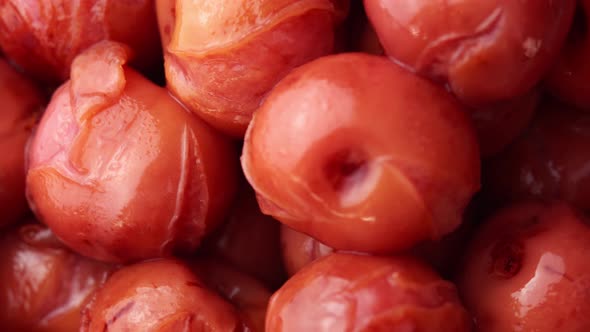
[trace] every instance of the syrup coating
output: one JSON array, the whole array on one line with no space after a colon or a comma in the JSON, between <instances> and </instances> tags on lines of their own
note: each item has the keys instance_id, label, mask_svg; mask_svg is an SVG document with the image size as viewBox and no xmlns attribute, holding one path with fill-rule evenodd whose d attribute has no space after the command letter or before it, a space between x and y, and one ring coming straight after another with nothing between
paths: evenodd
<instances>
[{"instance_id":1,"label":"syrup coating","mask_svg":"<svg viewBox=\"0 0 590 332\"><path fill-rule=\"evenodd\" d=\"M75 254L58 241L47 227L37 224L30 223L8 231L0 237L0 248L3 258L0 262L0 324L3 330L15 332L79 332L82 310L91 299L94 293L114 270L113 266L90 260Z\"/></svg>"},{"instance_id":2,"label":"syrup coating","mask_svg":"<svg viewBox=\"0 0 590 332\"><path fill-rule=\"evenodd\" d=\"M559 51L563 45L572 22L576 5L576 0L555 1L551 0L470 0L466 1L426 0L364 0L366 11L387 54L417 73L438 81L445 85L465 103L471 106L484 106L490 103L514 98L529 92L545 75L559 55Z\"/></svg>"},{"instance_id":3,"label":"syrup coating","mask_svg":"<svg viewBox=\"0 0 590 332\"><path fill-rule=\"evenodd\" d=\"M71 62L85 49L102 40L111 40L127 44L131 47L135 56L133 65L143 70L148 70L159 62L161 57L156 17L153 7L153 0L134 0L130 1L110 0L80 0L76 1L66 0L8 0L0 2L0 44L5 54L28 73L43 81L50 83L59 83L69 79Z\"/></svg>"},{"instance_id":4,"label":"syrup coating","mask_svg":"<svg viewBox=\"0 0 590 332\"><path fill-rule=\"evenodd\" d=\"M471 331L471 318L460 302L454 284L441 279L431 268L412 258L402 256L389 258L336 253L322 258L307 266L295 275L278 291L271 298L266 321L267 330L276 332L305 331L415 331L426 332L443 331L454 332Z\"/></svg>"},{"instance_id":5,"label":"syrup coating","mask_svg":"<svg viewBox=\"0 0 590 332\"><path fill-rule=\"evenodd\" d=\"M252 115L271 88L294 68L319 57L334 52L336 26L345 18L349 4L349 0L272 0L240 1L228 0L214 2L185 0L178 1L158 0L157 6L161 32L165 46L165 65L168 88L190 109L219 130L236 137L243 137Z\"/></svg>"},{"instance_id":6,"label":"syrup coating","mask_svg":"<svg viewBox=\"0 0 590 332\"><path fill-rule=\"evenodd\" d=\"M584 331L590 329L590 317L586 314L590 308L590 268L586 262L590 249L590 227L586 219L565 203L538 203L532 202L512 205L500 211L487 221L476 233L466 251L464 263L458 270L457 285L467 308L474 316L478 331L484 332L517 331L527 332L572 331Z\"/></svg>"},{"instance_id":7,"label":"syrup coating","mask_svg":"<svg viewBox=\"0 0 590 332\"><path fill-rule=\"evenodd\" d=\"M169 255L175 252L193 251L199 244L201 239L219 225L233 199L237 184L237 167L235 151L230 142L184 109L163 89L153 84L125 65L127 58L127 49L120 44L102 41L74 60L71 79L55 93L41 122L29 150L29 167L27 175L27 192L32 208L41 221L45 223L69 246L83 255L106 261L125 262Z\"/></svg>"},{"instance_id":8,"label":"syrup coating","mask_svg":"<svg viewBox=\"0 0 590 332\"><path fill-rule=\"evenodd\" d=\"M457 228L461 222L462 214L470 198L479 188L479 151L473 128L462 107L445 91L397 66L385 58L358 53L327 56L296 69L275 87L255 116L246 136L241 161L246 177L255 190L262 210L293 229L308 234L334 249L380 253L404 250L425 239L439 238Z\"/></svg>"}]
</instances>

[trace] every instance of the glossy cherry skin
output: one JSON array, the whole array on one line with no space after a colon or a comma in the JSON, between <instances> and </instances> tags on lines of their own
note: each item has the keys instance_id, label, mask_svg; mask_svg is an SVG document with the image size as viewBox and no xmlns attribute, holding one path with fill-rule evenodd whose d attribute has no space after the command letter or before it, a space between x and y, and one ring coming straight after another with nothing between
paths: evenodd
<instances>
[{"instance_id":1,"label":"glossy cherry skin","mask_svg":"<svg viewBox=\"0 0 590 332\"><path fill-rule=\"evenodd\" d=\"M199 278L182 262L170 259L160 259L127 266L114 273L96 294L92 301L85 310L80 332L126 331L142 331L165 332L183 331L190 332L235 332L246 331L235 308L212 290L208 289L203 281Z\"/></svg>"},{"instance_id":2,"label":"glossy cherry skin","mask_svg":"<svg viewBox=\"0 0 590 332\"><path fill-rule=\"evenodd\" d=\"M201 259L191 263L192 268L205 282L210 288L215 290L223 297L237 307L239 313L243 321L253 332L265 332L265 319L269 300L272 294L260 281L242 272L219 260L210 258L208 259Z\"/></svg>"},{"instance_id":3,"label":"glossy cherry skin","mask_svg":"<svg viewBox=\"0 0 590 332\"><path fill-rule=\"evenodd\" d=\"M1 209L0 216L0 228L13 224L23 218L28 208L25 196L25 146L31 134L34 125L42 109L44 102L41 93L33 83L10 67L6 61L0 59L0 99L2 103L0 110L0 157L0 205Z\"/></svg>"},{"instance_id":4,"label":"glossy cherry skin","mask_svg":"<svg viewBox=\"0 0 590 332\"><path fill-rule=\"evenodd\" d=\"M285 225L282 225L281 230L281 251L285 268L289 276L294 275L304 267L316 260L320 258L328 255L334 252L334 249L322 243L316 239L306 234L294 230Z\"/></svg>"},{"instance_id":5,"label":"glossy cherry skin","mask_svg":"<svg viewBox=\"0 0 590 332\"><path fill-rule=\"evenodd\" d=\"M578 6L573 26L568 39L561 51L561 55L546 80L546 86L551 93L566 103L586 110L590 110L590 82L588 78L590 75L590 65L587 60L590 56L590 39L588 33L589 27L588 23L590 18L590 0L577 0Z\"/></svg>"},{"instance_id":6,"label":"glossy cherry skin","mask_svg":"<svg viewBox=\"0 0 590 332\"><path fill-rule=\"evenodd\" d=\"M47 227L36 224L25 224L6 233L0 237L0 251L3 257L0 264L0 326L3 331L20 332L77 332L80 326L81 312L96 290L105 280L113 269L111 266L84 258L72 252L57 240Z\"/></svg>"},{"instance_id":7,"label":"glossy cherry skin","mask_svg":"<svg viewBox=\"0 0 590 332\"><path fill-rule=\"evenodd\" d=\"M239 269L257 278L273 288L280 286L285 281L285 274L282 261L280 246L280 223L271 217L263 214L260 210L254 193L249 185L244 184L237 197L228 218L225 223L211 238L206 240L205 246L210 255L222 258Z\"/></svg>"},{"instance_id":8,"label":"glossy cherry skin","mask_svg":"<svg viewBox=\"0 0 590 332\"><path fill-rule=\"evenodd\" d=\"M447 93L435 85L410 73L383 57L353 53L324 57L296 69L276 86L256 114L247 132L242 155L242 166L247 179L257 192L261 209L295 230L305 233L336 249L380 253L406 249L425 239L438 238L454 230L461 223L461 215L470 198L479 188L479 152L473 128L462 107Z\"/></svg>"},{"instance_id":9,"label":"glossy cherry skin","mask_svg":"<svg viewBox=\"0 0 590 332\"><path fill-rule=\"evenodd\" d=\"M414 71L448 86L462 101L471 106L483 106L491 102L510 99L524 94L533 88L544 76L557 57L564 42L573 19L576 1L530 0L519 1L505 0L470 0L466 1L422 0L364 0L366 11L387 54Z\"/></svg>"},{"instance_id":10,"label":"glossy cherry skin","mask_svg":"<svg viewBox=\"0 0 590 332\"><path fill-rule=\"evenodd\" d=\"M399 256L389 258L335 253L320 259L303 269L286 282L284 286L271 297L266 322L267 330L275 332L306 331L419 331L423 332L446 331L450 332L471 331L470 317L460 302L454 285L441 279L431 268L412 258Z\"/></svg>"},{"instance_id":11,"label":"glossy cherry skin","mask_svg":"<svg viewBox=\"0 0 590 332\"><path fill-rule=\"evenodd\" d=\"M557 103L545 102L539 110L528 131L506 150L484 164L484 187L487 194L500 204L515 201L538 198L543 199L559 199L566 200L581 210L590 210L590 175L588 167L590 163L590 143L588 139L590 132L590 116L585 112L578 111Z\"/></svg>"},{"instance_id":12,"label":"glossy cherry skin","mask_svg":"<svg viewBox=\"0 0 590 332\"><path fill-rule=\"evenodd\" d=\"M92 47L74 61L71 80L64 84L54 95L43 117L29 150L29 168L27 176L27 194L34 212L45 223L69 246L83 255L106 261L125 262L168 255L176 251L185 252L195 250L203 236L211 232L223 219L232 201L237 183L237 158L230 142L183 108L163 89L153 84L125 65L127 54L124 46L111 42L102 42Z\"/></svg>"},{"instance_id":13,"label":"glossy cherry skin","mask_svg":"<svg viewBox=\"0 0 590 332\"><path fill-rule=\"evenodd\" d=\"M102 40L112 40L127 44L132 48L135 58L133 64L139 68L146 70L160 61L161 52L153 0L122 1L118 0L82 0L78 1L64 0L7 0L0 2L0 43L5 55L21 67L28 73L46 82L63 82L69 78L70 66L75 57L87 48Z\"/></svg>"},{"instance_id":14,"label":"glossy cherry skin","mask_svg":"<svg viewBox=\"0 0 590 332\"><path fill-rule=\"evenodd\" d=\"M467 308L473 314L481 332L510 331L534 332L565 331L586 331L590 329L590 318L587 314L590 309L590 269L587 258L590 253L590 227L586 219L564 203L521 203L502 210L486 222L477 232L466 252L465 262L459 270L458 286Z\"/></svg>"},{"instance_id":15,"label":"glossy cherry skin","mask_svg":"<svg viewBox=\"0 0 590 332\"><path fill-rule=\"evenodd\" d=\"M204 1L182 0L178 1L158 0L158 13L163 39L171 39L165 47L165 67L168 87L187 107L215 127L233 136L243 137L252 115L268 92L283 77L294 68L311 60L333 52L334 48L336 27L346 14L349 0L240 0Z\"/></svg>"}]
</instances>

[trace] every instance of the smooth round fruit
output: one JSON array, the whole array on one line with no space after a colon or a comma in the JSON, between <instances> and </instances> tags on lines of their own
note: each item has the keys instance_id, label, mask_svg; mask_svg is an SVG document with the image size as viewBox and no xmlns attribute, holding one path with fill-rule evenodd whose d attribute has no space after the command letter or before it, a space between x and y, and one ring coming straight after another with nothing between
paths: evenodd
<instances>
[{"instance_id":1,"label":"smooth round fruit","mask_svg":"<svg viewBox=\"0 0 590 332\"><path fill-rule=\"evenodd\" d=\"M557 58L572 23L576 4L576 0L469 0L459 1L433 0L364 0L366 11L387 54L417 73L438 81L445 85L465 103L475 107L485 106L489 103L515 98L528 92L541 80Z\"/></svg>"},{"instance_id":2,"label":"smooth round fruit","mask_svg":"<svg viewBox=\"0 0 590 332\"><path fill-rule=\"evenodd\" d=\"M385 258L347 254L332 254L316 261L299 272L286 282L271 298L266 321L267 331L282 332L317 331L379 331L464 332L471 331L471 321L469 315L460 302L454 285L441 279L432 269L412 258L406 257Z\"/></svg>"},{"instance_id":3,"label":"smooth round fruit","mask_svg":"<svg viewBox=\"0 0 590 332\"><path fill-rule=\"evenodd\" d=\"M242 157L242 166L246 177L255 190L262 210L293 229L308 234L334 249L381 253L406 249L425 239L437 239L458 227L465 207L473 194L479 189L479 151L473 128L462 107L446 92L435 85L410 73L383 57L355 53L324 57L296 69L277 85L256 114L246 135Z\"/></svg>"},{"instance_id":4,"label":"smooth round fruit","mask_svg":"<svg viewBox=\"0 0 590 332\"><path fill-rule=\"evenodd\" d=\"M80 332L127 331L142 331L165 332L183 331L190 332L247 332L235 308L210 289L184 264L176 260L162 259L127 266L114 273L96 294L93 300L85 310Z\"/></svg>"},{"instance_id":5,"label":"smooth round fruit","mask_svg":"<svg viewBox=\"0 0 590 332\"><path fill-rule=\"evenodd\" d=\"M50 230L44 226L36 224L25 224L0 236L0 251L2 255L0 262L0 326L4 331L19 332L77 332L80 327L81 311L90 300L94 293L106 279L115 267L86 259L72 252L57 240Z\"/></svg>"},{"instance_id":6,"label":"smooth round fruit","mask_svg":"<svg viewBox=\"0 0 590 332\"><path fill-rule=\"evenodd\" d=\"M467 249L464 263L458 270L457 284L467 309L472 313L477 324L477 332L495 332L516 331L527 332L586 331L590 329L590 318L587 314L590 309L590 267L587 259L590 254L590 226L585 218L564 203L521 203L501 210L479 229Z\"/></svg>"}]
</instances>

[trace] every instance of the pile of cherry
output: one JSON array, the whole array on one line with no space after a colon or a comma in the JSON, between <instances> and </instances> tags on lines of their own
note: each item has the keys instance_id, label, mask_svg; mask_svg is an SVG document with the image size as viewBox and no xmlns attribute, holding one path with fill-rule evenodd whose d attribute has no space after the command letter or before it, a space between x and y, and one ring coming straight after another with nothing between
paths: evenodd
<instances>
[{"instance_id":1,"label":"pile of cherry","mask_svg":"<svg viewBox=\"0 0 590 332\"><path fill-rule=\"evenodd\" d=\"M590 208L590 0L364 0L8 0L0 2L0 101L0 330L17 332L124 331L258 331L573 332L590 331L590 222L585 214Z\"/></svg>"}]
</instances>

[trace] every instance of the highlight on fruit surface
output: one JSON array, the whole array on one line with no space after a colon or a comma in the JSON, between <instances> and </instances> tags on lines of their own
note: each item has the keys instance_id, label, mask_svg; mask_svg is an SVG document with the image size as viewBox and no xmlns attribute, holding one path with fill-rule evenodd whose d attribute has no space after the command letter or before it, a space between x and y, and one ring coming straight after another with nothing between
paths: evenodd
<instances>
[{"instance_id":1,"label":"highlight on fruit surface","mask_svg":"<svg viewBox=\"0 0 590 332\"><path fill-rule=\"evenodd\" d=\"M248 331L241 320L237 310L228 302L212 290L208 289L203 281L193 273L187 265L179 261L171 259L159 259L126 266L114 273L97 293L90 304L85 309L80 332L125 331L230 331L234 332Z\"/></svg>"},{"instance_id":2,"label":"highlight on fruit surface","mask_svg":"<svg viewBox=\"0 0 590 332\"><path fill-rule=\"evenodd\" d=\"M157 0L158 15L165 52L165 68L168 87L187 107L218 129L233 136L242 138L254 111L272 87L292 69L316 58L332 53L334 49L336 27L346 16L350 0L225 0L212 2L204 0Z\"/></svg>"},{"instance_id":3,"label":"highlight on fruit surface","mask_svg":"<svg viewBox=\"0 0 590 332\"><path fill-rule=\"evenodd\" d=\"M322 243L316 239L306 234L294 230L285 225L282 225L280 237L281 241L281 250L283 258L283 263L288 274L290 276L294 275L304 267L316 260L334 252L334 249Z\"/></svg>"},{"instance_id":4,"label":"highlight on fruit surface","mask_svg":"<svg viewBox=\"0 0 590 332\"><path fill-rule=\"evenodd\" d=\"M118 0L83 0L79 1L63 0L7 0L0 2L0 45L5 55L30 75L48 83L61 83L69 78L71 64L75 57L92 45L103 40L112 40L126 44L132 49L135 56L132 65L147 72L153 66L158 64L161 52L153 0L122 1Z\"/></svg>"},{"instance_id":5,"label":"highlight on fruit surface","mask_svg":"<svg viewBox=\"0 0 590 332\"><path fill-rule=\"evenodd\" d=\"M64 84L54 95L45 113L29 148L29 166L27 176L27 194L33 210L41 221L48 225L66 244L81 254L101 260L117 262L126 262L192 251L198 246L202 238L220 224L233 199L237 184L237 167L235 150L231 143L181 106L163 89L150 82L126 65L128 57L127 48L117 43L106 41L95 45L77 58L72 67L72 79Z\"/></svg>"},{"instance_id":6,"label":"highlight on fruit surface","mask_svg":"<svg viewBox=\"0 0 590 332\"><path fill-rule=\"evenodd\" d=\"M529 128L504 151L484 163L483 168L484 193L497 204L502 205L530 199L553 200L563 200L584 211L590 211L590 143L587 138L590 134L590 117L588 113L554 101L546 100L541 105Z\"/></svg>"},{"instance_id":7,"label":"highlight on fruit surface","mask_svg":"<svg viewBox=\"0 0 590 332\"><path fill-rule=\"evenodd\" d=\"M419 74L446 85L461 101L473 107L484 106L488 103L512 99L528 92L542 79L558 57L573 20L577 0L526 0L522 1L500 0L469 0L465 1L423 0L364 0L366 12L376 31L387 55Z\"/></svg>"},{"instance_id":8,"label":"highlight on fruit surface","mask_svg":"<svg viewBox=\"0 0 590 332\"><path fill-rule=\"evenodd\" d=\"M268 331L281 332L312 331L322 332L341 331L407 331L438 332L442 331L465 332L471 331L472 322L470 316L461 303L454 285L440 278L430 267L411 257L382 257L335 253L320 259L301 270L285 283L271 298L268 310L266 324Z\"/></svg>"},{"instance_id":9,"label":"highlight on fruit surface","mask_svg":"<svg viewBox=\"0 0 590 332\"><path fill-rule=\"evenodd\" d=\"M480 175L478 146L473 128L463 108L451 95L430 82L413 75L385 58L363 54L342 54L324 57L296 69L276 86L256 114L246 135L242 157L242 165L245 175L255 190L262 210L293 229L307 234L336 249L381 253L407 249L422 240L439 238L457 228L461 222L463 211L471 197L479 188Z\"/></svg>"},{"instance_id":10,"label":"highlight on fruit surface","mask_svg":"<svg viewBox=\"0 0 590 332\"><path fill-rule=\"evenodd\" d=\"M590 225L587 218L567 204L560 202L520 202L500 210L485 222L476 232L465 252L466 256L463 263L457 270L457 286L467 309L471 312L477 325L477 331L486 332L525 331L551 332L559 330L568 331L584 331L590 328L590 317L586 314L590 308L590 269L587 258L590 253Z\"/></svg>"},{"instance_id":11,"label":"highlight on fruit surface","mask_svg":"<svg viewBox=\"0 0 590 332\"><path fill-rule=\"evenodd\" d=\"M98 262L82 257L66 248L47 227L31 222L7 231L0 238L0 249L3 258L0 262L0 326L7 331L18 331L41 332L49 331L72 332L78 331L83 309L91 299L94 293L114 270L114 266Z\"/></svg>"}]
</instances>

